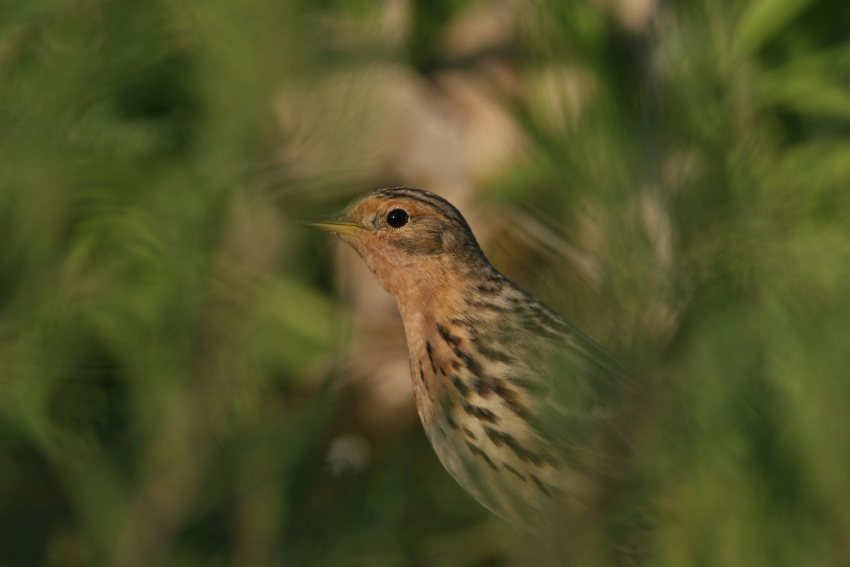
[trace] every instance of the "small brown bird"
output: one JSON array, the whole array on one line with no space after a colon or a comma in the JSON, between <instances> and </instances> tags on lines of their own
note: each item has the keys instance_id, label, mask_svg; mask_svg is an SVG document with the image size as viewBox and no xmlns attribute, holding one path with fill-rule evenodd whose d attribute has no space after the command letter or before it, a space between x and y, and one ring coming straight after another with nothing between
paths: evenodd
<instances>
[{"instance_id":1,"label":"small brown bird","mask_svg":"<svg viewBox=\"0 0 850 567\"><path fill-rule=\"evenodd\" d=\"M394 297L404 323L417 408L426 432L441 462L452 476L483 505L519 527L532 528L560 505L586 505L599 498L597 477L606 477L623 451L623 437L612 424L624 413L620 401L633 380L630 372L560 315L499 273L485 257L463 216L446 200L429 192L405 186L375 190L357 199L336 216L308 222L311 226L335 233L356 250L384 288Z\"/></svg>"}]
</instances>

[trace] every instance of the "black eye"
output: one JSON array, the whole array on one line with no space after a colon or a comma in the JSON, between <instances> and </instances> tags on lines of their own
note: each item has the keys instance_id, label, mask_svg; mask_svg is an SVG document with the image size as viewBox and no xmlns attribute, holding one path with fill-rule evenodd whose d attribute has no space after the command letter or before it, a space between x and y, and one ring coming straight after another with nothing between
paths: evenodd
<instances>
[{"instance_id":1,"label":"black eye","mask_svg":"<svg viewBox=\"0 0 850 567\"><path fill-rule=\"evenodd\" d=\"M402 209L393 209L387 216L387 222L391 227L395 228L399 228L407 224L409 217L408 213Z\"/></svg>"}]
</instances>

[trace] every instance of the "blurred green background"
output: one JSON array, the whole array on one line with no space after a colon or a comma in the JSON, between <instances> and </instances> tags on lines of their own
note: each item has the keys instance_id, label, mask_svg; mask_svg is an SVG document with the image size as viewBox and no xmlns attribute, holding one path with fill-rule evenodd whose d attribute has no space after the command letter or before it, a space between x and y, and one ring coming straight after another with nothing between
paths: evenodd
<instances>
[{"instance_id":1,"label":"blurred green background","mask_svg":"<svg viewBox=\"0 0 850 567\"><path fill-rule=\"evenodd\" d=\"M24 0L0 3L0 566L446 566L629 565L706 566L849 565L850 553L850 8L843 0ZM351 252L295 223L299 217L333 211L361 192L399 183L440 192L460 207L495 266L552 305L646 378L650 391L627 480L580 529L565 529L567 555L554 558L473 501L442 470L421 430L411 397L404 342L394 306Z\"/></svg>"}]
</instances>

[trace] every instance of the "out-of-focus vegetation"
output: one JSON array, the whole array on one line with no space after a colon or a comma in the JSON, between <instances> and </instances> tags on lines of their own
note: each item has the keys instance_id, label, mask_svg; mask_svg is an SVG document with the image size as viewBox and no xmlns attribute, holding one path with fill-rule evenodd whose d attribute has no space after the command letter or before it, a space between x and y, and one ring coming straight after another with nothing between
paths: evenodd
<instances>
[{"instance_id":1,"label":"out-of-focus vegetation","mask_svg":"<svg viewBox=\"0 0 850 567\"><path fill-rule=\"evenodd\" d=\"M249 0L235 1L28 0L0 5L0 566L168 565L475 566L564 564L706 566L845 565L850 561L850 8L841 0L572 0L476 2L469 0ZM405 373L404 352L383 347L374 330L345 322L395 316L369 307L388 303L356 283L340 294L333 283L348 264L334 257L326 235L309 233L292 222L300 216L333 210L368 188L405 183L438 191L462 204L496 266L553 305L645 377L648 391L631 467L609 505L573 531L566 558L554 559L468 498L442 470L415 421L408 390L381 391L386 405L360 404L382 381L350 380L391 359Z\"/></svg>"}]
</instances>

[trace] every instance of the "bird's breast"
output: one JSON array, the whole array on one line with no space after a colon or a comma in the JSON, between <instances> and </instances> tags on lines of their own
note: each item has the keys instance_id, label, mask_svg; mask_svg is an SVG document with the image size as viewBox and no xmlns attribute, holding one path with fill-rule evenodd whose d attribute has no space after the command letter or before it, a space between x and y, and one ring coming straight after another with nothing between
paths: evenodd
<instances>
[{"instance_id":1,"label":"bird's breast","mask_svg":"<svg viewBox=\"0 0 850 567\"><path fill-rule=\"evenodd\" d=\"M533 401L521 387L511 382L511 377L525 371L521 360L507 352L503 345L486 343L491 334L475 325L487 326L487 321L469 321L459 315L437 319L430 313L419 313L405 320L414 390L418 410L426 432L441 462L452 476L483 505L516 524L524 524L547 508L548 501L555 501L561 492L554 478L561 464L557 454L533 429Z\"/></svg>"}]
</instances>

